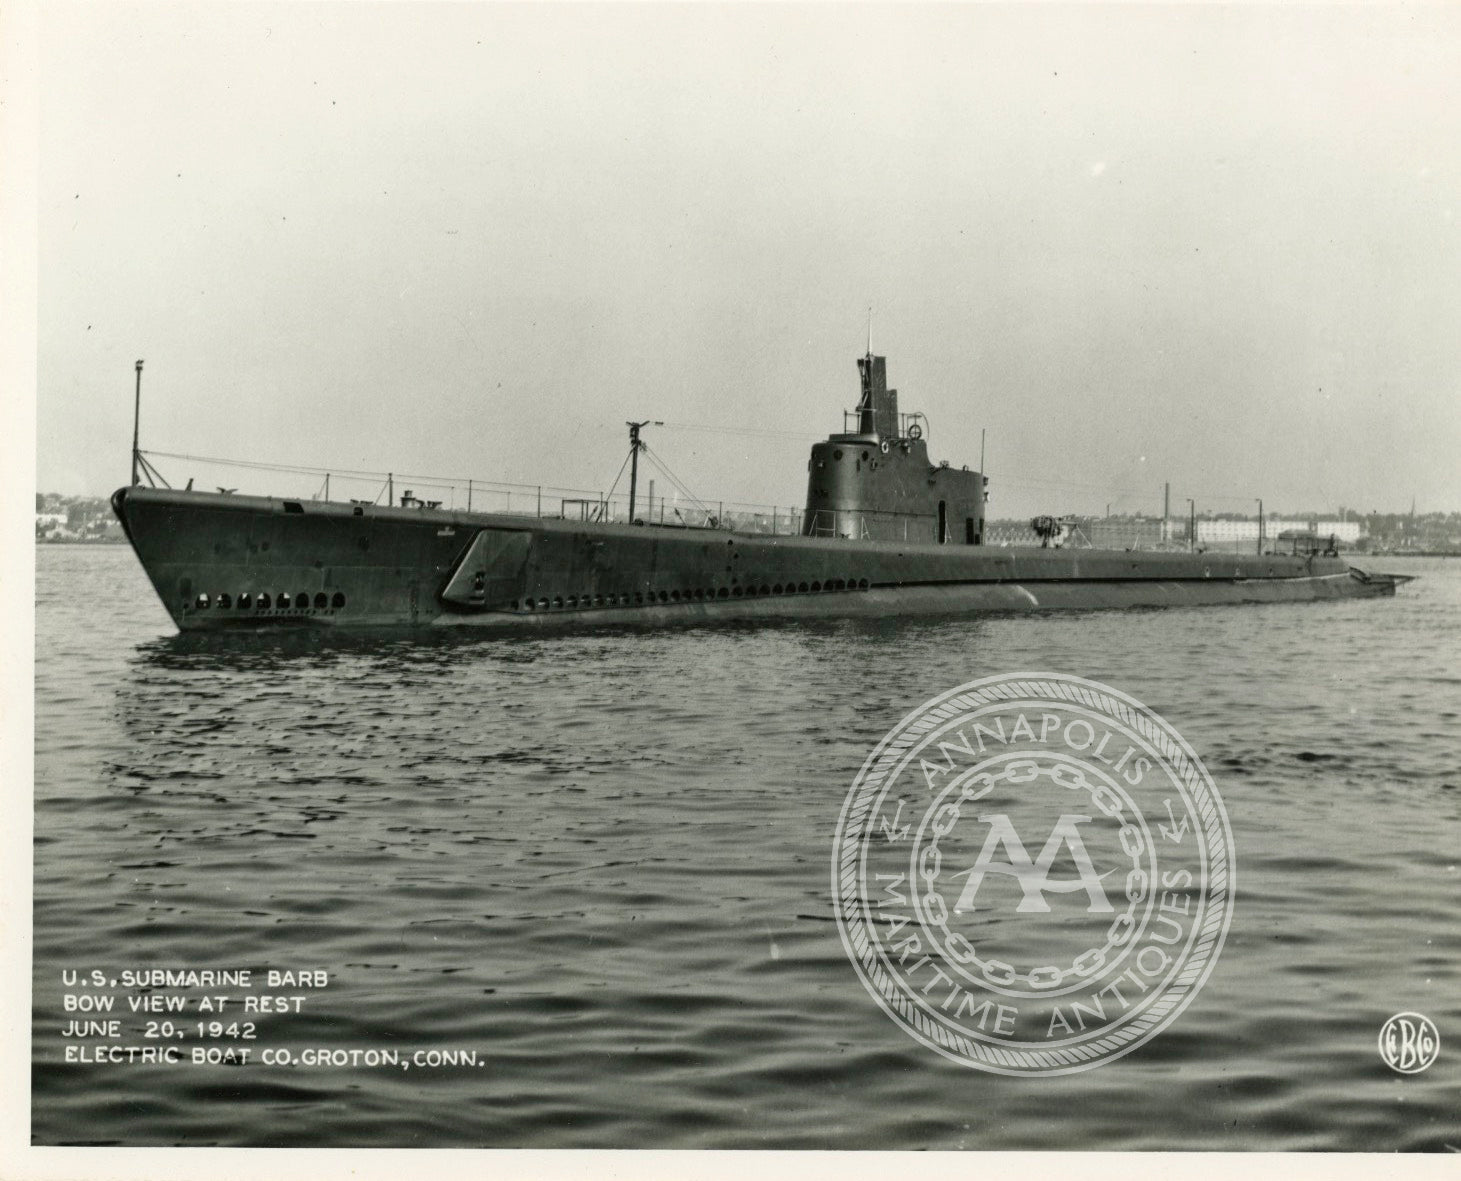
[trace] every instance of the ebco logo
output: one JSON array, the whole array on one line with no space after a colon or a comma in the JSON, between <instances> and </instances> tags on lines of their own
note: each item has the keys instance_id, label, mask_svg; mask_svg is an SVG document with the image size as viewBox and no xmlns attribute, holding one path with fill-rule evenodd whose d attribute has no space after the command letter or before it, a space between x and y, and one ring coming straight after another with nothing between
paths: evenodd
<instances>
[{"instance_id":1,"label":"ebco logo","mask_svg":"<svg viewBox=\"0 0 1461 1181\"><path fill-rule=\"evenodd\" d=\"M1386 1064L1399 1073L1410 1074L1420 1073L1433 1065L1439 1054L1440 1042L1438 1030L1430 1019L1419 1013L1407 1012L1390 1017L1383 1026L1378 1039L1379 1052Z\"/></svg>"},{"instance_id":2,"label":"ebco logo","mask_svg":"<svg viewBox=\"0 0 1461 1181\"><path fill-rule=\"evenodd\" d=\"M924 1045L966 1066L1009 1075L1073 1073L1129 1053L1173 1022L1212 972L1234 905L1233 845L1228 820L1211 778L1191 748L1162 718L1130 696L1096 682L1059 674L1027 673L984 678L941 695L904 718L867 758L843 806L834 852L833 885L840 935L865 987L894 1021Z\"/></svg>"}]
</instances>

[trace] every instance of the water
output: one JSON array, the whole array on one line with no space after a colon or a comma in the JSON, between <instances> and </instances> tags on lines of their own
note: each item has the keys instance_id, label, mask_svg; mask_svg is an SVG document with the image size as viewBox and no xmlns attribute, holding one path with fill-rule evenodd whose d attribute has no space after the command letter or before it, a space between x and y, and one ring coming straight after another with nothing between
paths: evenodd
<instances>
[{"instance_id":1,"label":"water","mask_svg":"<svg viewBox=\"0 0 1461 1181\"><path fill-rule=\"evenodd\" d=\"M845 622L523 638L178 637L125 547L38 549L35 832L33 1137L36 1143L243 1146L1442 1150L1461 1147L1461 742L1461 561L1376 563L1424 575L1393 600L947 621ZM1240 880L1232 931L1213 976L1176 1024L1135 1054L1078 1075L1025 1079L989 1076L943 1060L892 1026L859 983L832 922L828 862L839 808L858 767L884 731L925 698L979 676L1020 669L1063 671L1107 682L1149 703L1182 733L1212 769L1233 824ZM299 1013L257 1015L248 1065L66 1064L65 1024L63 971L235 967L328 970L326 989L255 989L309 997ZM476 1051L478 1066L261 1066L267 1047ZM1380 1024L1402 1009L1428 1014L1443 1037L1440 1061L1419 1076L1391 1072L1375 1050ZM121 1044L141 1045L142 1015L123 1012Z\"/></svg>"}]
</instances>

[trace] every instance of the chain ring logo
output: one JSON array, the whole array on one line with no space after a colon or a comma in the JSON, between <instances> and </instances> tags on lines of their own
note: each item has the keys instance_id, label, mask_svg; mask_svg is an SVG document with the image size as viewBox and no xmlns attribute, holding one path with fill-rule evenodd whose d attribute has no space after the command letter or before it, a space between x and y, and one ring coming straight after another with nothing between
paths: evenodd
<instances>
[{"instance_id":1,"label":"chain ring logo","mask_svg":"<svg viewBox=\"0 0 1461 1181\"><path fill-rule=\"evenodd\" d=\"M1023 673L980 679L930 700L895 726L866 760L842 808L834 851L833 886L840 936L865 987L893 1021L924 1045L963 1065L1004 1075L1065 1074L1091 1068L1136 1049L1174 1021L1212 972L1234 908L1233 843L1226 813L1210 776L1190 746L1156 712L1108 685L1063 674Z\"/></svg>"}]
</instances>

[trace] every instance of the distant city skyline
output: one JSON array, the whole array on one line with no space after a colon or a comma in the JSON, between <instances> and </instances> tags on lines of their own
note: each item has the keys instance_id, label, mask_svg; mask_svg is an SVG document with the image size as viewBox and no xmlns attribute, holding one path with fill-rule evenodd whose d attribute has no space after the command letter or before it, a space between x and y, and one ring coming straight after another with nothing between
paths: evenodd
<instances>
[{"instance_id":1,"label":"distant city skyline","mask_svg":"<svg viewBox=\"0 0 1461 1181\"><path fill-rule=\"evenodd\" d=\"M101 496L127 480L134 359L143 358L143 448L294 465L414 471L607 489L625 454L625 419L664 419L649 442L701 498L795 505L804 498L807 446L836 429L856 397L855 359L872 339L906 410L926 411L933 456L977 467L983 430L994 516L1113 510L1159 514L1162 483L1219 511L1246 511L1245 503L1354 505L1361 512L1461 506L1461 288L1456 196L1461 190L1461 11L1450 7L1080 6L59 5L40 10L38 488Z\"/></svg>"}]
</instances>

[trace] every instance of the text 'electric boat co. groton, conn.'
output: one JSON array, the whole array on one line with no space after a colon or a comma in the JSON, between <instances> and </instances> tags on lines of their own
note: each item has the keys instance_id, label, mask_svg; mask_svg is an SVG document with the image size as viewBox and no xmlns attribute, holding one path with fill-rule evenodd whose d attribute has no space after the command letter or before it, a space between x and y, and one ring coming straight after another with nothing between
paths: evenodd
<instances>
[{"instance_id":1,"label":"text 'electric boat co. groton, conn.'","mask_svg":"<svg viewBox=\"0 0 1461 1181\"><path fill-rule=\"evenodd\" d=\"M707 514L657 521L617 511L612 501L562 501L556 509L500 512L459 511L406 494L395 503L282 498L170 489L134 443L133 483L112 495L113 508L164 605L182 631L287 624L366 628L446 624L529 629L567 622L611 625L741 618L930 614L1292 601L1390 594L1404 577L1363 573L1322 552L1231 554L985 545L985 476L930 461L920 414L899 415L896 391L887 388L884 357L868 354L857 361L862 383L855 428L812 446L804 514L770 518ZM633 424L631 454L637 468L640 424Z\"/></svg>"}]
</instances>

